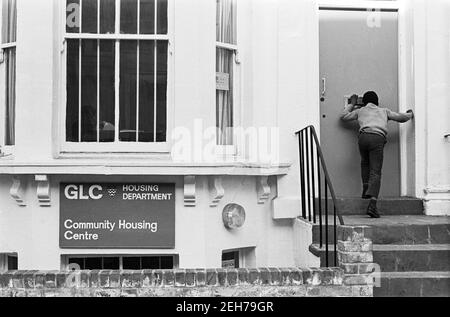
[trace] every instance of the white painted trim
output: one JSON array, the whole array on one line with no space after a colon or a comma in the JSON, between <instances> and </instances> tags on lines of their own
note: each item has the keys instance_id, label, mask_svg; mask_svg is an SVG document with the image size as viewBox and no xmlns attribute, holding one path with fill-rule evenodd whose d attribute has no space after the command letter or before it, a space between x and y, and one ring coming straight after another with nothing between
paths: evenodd
<instances>
[{"instance_id":1,"label":"white painted trim","mask_svg":"<svg viewBox=\"0 0 450 317\"><path fill-rule=\"evenodd\" d=\"M216 40L216 47L219 48L235 51L239 50L238 49L238 45L230 44L221 42L217 42Z\"/></svg>"},{"instance_id":2,"label":"white painted trim","mask_svg":"<svg viewBox=\"0 0 450 317\"><path fill-rule=\"evenodd\" d=\"M219 159L223 159L227 160L230 159L234 159L237 154L237 145L216 145L215 149L216 157Z\"/></svg>"},{"instance_id":3,"label":"white painted trim","mask_svg":"<svg viewBox=\"0 0 450 317\"><path fill-rule=\"evenodd\" d=\"M448 186L434 187L425 188L425 190L424 190L426 194L450 194L450 185L446 185Z\"/></svg>"},{"instance_id":4,"label":"white painted trim","mask_svg":"<svg viewBox=\"0 0 450 317\"><path fill-rule=\"evenodd\" d=\"M12 184L10 189L10 193L11 197L15 200L18 206L23 207L27 205L25 201L24 192L24 188L26 184L26 179L23 177L17 176L13 176L12 180Z\"/></svg>"},{"instance_id":5,"label":"white painted trim","mask_svg":"<svg viewBox=\"0 0 450 317\"><path fill-rule=\"evenodd\" d=\"M423 189L427 187L428 181L428 167L429 163L428 140L428 115L427 103L428 93L428 71L427 67L428 51L427 46L428 42L427 31L428 33L427 11L428 7L425 1L415 1L413 10L414 26L414 101L416 106L415 113L415 125L416 131L421 131L421 133L416 133L415 138L415 148L416 148L414 160L416 165L415 168L415 193L417 197L424 198L424 194Z\"/></svg>"},{"instance_id":6,"label":"white painted trim","mask_svg":"<svg viewBox=\"0 0 450 317\"><path fill-rule=\"evenodd\" d=\"M271 188L268 182L269 178L268 176L260 176L262 177L258 177L257 181L256 181L258 204L265 204L265 202L269 200L271 193Z\"/></svg>"},{"instance_id":7,"label":"white painted trim","mask_svg":"<svg viewBox=\"0 0 450 317\"><path fill-rule=\"evenodd\" d=\"M51 205L51 196L50 183L48 175L35 175L35 180L37 184L37 190L36 192L40 207L50 207Z\"/></svg>"},{"instance_id":8,"label":"white painted trim","mask_svg":"<svg viewBox=\"0 0 450 317\"><path fill-rule=\"evenodd\" d=\"M4 49L13 48L17 46L17 42L13 42L9 43L6 43L0 44L0 49Z\"/></svg>"},{"instance_id":9,"label":"white painted trim","mask_svg":"<svg viewBox=\"0 0 450 317\"><path fill-rule=\"evenodd\" d=\"M367 0L318 0L319 7L325 7L348 8L358 8L379 9L398 9L399 5L398 1L389 1Z\"/></svg>"},{"instance_id":10,"label":"white painted trim","mask_svg":"<svg viewBox=\"0 0 450 317\"><path fill-rule=\"evenodd\" d=\"M429 216L450 216L450 184L445 186L433 187L425 188L424 191L425 195L424 200L424 204L425 214Z\"/></svg>"},{"instance_id":11,"label":"white painted trim","mask_svg":"<svg viewBox=\"0 0 450 317\"><path fill-rule=\"evenodd\" d=\"M187 207L195 207L196 205L196 177L194 176L189 175L184 177L184 206Z\"/></svg>"},{"instance_id":12,"label":"white painted trim","mask_svg":"<svg viewBox=\"0 0 450 317\"><path fill-rule=\"evenodd\" d=\"M124 153L128 152L147 153L170 153L170 149L167 142L155 143L129 142L121 142L101 143L91 142L93 143L83 142L78 143L72 142L65 142L65 143L60 152L60 154L65 153L71 153L69 152L80 153L84 152L87 153Z\"/></svg>"},{"instance_id":13,"label":"white painted trim","mask_svg":"<svg viewBox=\"0 0 450 317\"><path fill-rule=\"evenodd\" d=\"M406 88L408 79L407 68L408 67L405 63L407 52L406 42L408 30L406 27L406 22L407 18L406 13L406 8L404 7L399 8L398 17L398 93L399 111L401 112L406 111L408 106L406 105L407 97L407 88ZM411 184L408 184L408 162L414 162L414 160L408 160L407 132L405 131L406 127L401 125L400 124L399 131L400 163L400 196L406 196L409 190L408 190Z\"/></svg>"},{"instance_id":14,"label":"white painted trim","mask_svg":"<svg viewBox=\"0 0 450 317\"><path fill-rule=\"evenodd\" d=\"M235 163L193 164L179 164L169 161L160 161L145 159L133 159L113 160L108 158L104 159L71 159L48 162L36 162L31 164L28 162L19 162L0 159L0 174L15 175L23 174L46 175L160 175L164 176L171 175L222 175L245 176L262 176L285 175L289 173L290 168L290 164L283 164L268 166L263 166L255 164Z\"/></svg>"},{"instance_id":15,"label":"white painted trim","mask_svg":"<svg viewBox=\"0 0 450 317\"><path fill-rule=\"evenodd\" d=\"M0 144L2 155L7 156L13 155L14 153L15 146L14 145L2 146ZM4 144L4 133L3 133L1 134L0 134L2 138L3 142L0 142Z\"/></svg>"},{"instance_id":16,"label":"white painted trim","mask_svg":"<svg viewBox=\"0 0 450 317\"><path fill-rule=\"evenodd\" d=\"M211 196L211 200L210 207L217 207L225 195L225 190L222 183L222 177L219 176L209 177L209 190L212 195Z\"/></svg>"}]
</instances>

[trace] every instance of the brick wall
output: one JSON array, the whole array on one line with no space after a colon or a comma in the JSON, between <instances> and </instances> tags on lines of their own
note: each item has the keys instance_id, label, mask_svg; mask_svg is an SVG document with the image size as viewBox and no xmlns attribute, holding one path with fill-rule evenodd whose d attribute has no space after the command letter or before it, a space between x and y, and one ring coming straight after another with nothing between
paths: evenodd
<instances>
[{"instance_id":1,"label":"brick wall","mask_svg":"<svg viewBox=\"0 0 450 317\"><path fill-rule=\"evenodd\" d=\"M248 296L257 297L266 296L270 297L285 296L356 296L354 286L344 284L345 275L343 269L339 268L317 269L308 269L288 268L284 269L266 268L257 269L205 270L164 270L142 271L81 271L73 273L65 272L24 271L8 272L0 275L0 297L30 297L79 296L83 297L94 296L107 297L130 296L150 297L155 296L167 296L171 297L186 296Z\"/></svg>"},{"instance_id":2,"label":"brick wall","mask_svg":"<svg viewBox=\"0 0 450 317\"><path fill-rule=\"evenodd\" d=\"M373 261L373 246L371 238L372 230L369 226L340 226L338 230L338 258L339 266L343 269L344 275L343 285L352 286L355 296L373 296L373 290L376 274L380 272L379 268Z\"/></svg>"}]
</instances>

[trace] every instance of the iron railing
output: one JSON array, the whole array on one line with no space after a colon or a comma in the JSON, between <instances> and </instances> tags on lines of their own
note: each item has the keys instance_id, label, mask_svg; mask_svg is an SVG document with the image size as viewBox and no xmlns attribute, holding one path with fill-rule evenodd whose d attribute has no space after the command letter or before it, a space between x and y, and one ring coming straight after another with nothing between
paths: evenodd
<instances>
[{"instance_id":1,"label":"iron railing","mask_svg":"<svg viewBox=\"0 0 450 317\"><path fill-rule=\"evenodd\" d=\"M330 254L335 253L331 256L334 258L334 266L337 266L337 219L339 219L339 224L344 225L343 219L339 212L335 193L327 168L318 137L314 126L309 126L295 133L298 137L299 146L300 168L301 204L301 217L306 220L313 223L319 227L319 243L321 251L325 244L325 267L330 266ZM329 240L330 228L332 231L333 239ZM334 250L330 250L329 243L331 242L334 246ZM330 227L329 221L332 216L332 227Z\"/></svg>"}]
</instances>

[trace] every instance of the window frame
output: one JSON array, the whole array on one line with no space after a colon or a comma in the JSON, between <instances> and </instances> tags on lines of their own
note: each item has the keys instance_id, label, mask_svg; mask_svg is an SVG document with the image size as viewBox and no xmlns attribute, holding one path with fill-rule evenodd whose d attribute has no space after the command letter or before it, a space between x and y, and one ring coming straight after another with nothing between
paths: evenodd
<instances>
[{"instance_id":1,"label":"window frame","mask_svg":"<svg viewBox=\"0 0 450 317\"><path fill-rule=\"evenodd\" d=\"M158 253L152 254L153 253L145 254L136 253L130 254L125 254L121 253L119 254L79 254L81 255L73 254L69 254L61 255L61 269L66 271L69 267L69 263L71 259L81 258L85 260L89 258L102 258L102 262L104 258L119 258L119 270L123 270L123 258L132 258L155 257L159 258L166 257L172 257L173 261L173 269L179 269L179 253L167 254L162 254Z\"/></svg>"},{"instance_id":2,"label":"window frame","mask_svg":"<svg viewBox=\"0 0 450 317\"><path fill-rule=\"evenodd\" d=\"M174 48L174 0L167 0L167 18L168 16L167 34L163 35L159 34L148 35L134 34L121 34L120 31L120 0L116 0L115 31L119 33L107 34L69 33L66 32L66 1L57 1L61 7L59 11L61 15L59 28L61 44L60 69L60 98L58 132L59 140L59 154L91 154L89 153L100 154L115 153L120 154L135 153L152 154L169 154L171 146L170 131L172 131L174 124ZM114 142L105 143L99 142L68 142L66 138L67 83L67 41L72 39L116 40L115 46L117 51L118 41L129 40L164 40L168 41L167 68L166 132L166 142L121 142L118 138L118 129L120 101L119 96L119 72L117 71L120 67L119 59L116 53L115 64L115 94L116 98L115 105L115 125L116 129Z\"/></svg>"},{"instance_id":3,"label":"window frame","mask_svg":"<svg viewBox=\"0 0 450 317\"><path fill-rule=\"evenodd\" d=\"M233 145L223 145L217 144L218 137L216 134L216 140L215 153L218 158L223 158L226 160L230 159L232 160L238 158L240 145L238 143L238 139L235 133L237 127L241 126L241 94L241 87L242 83L241 76L241 63L239 54L240 40L240 25L239 27L240 18L239 1L235 0L236 12L236 44L231 44L223 42L215 41L215 51L214 65L215 71L214 73L216 76L217 70L216 66L217 62L217 49L224 49L233 52L233 73L232 82L233 96L232 100L233 112L233 129L232 133ZM217 88L215 94L215 114L217 111ZM217 1L215 1L214 11L215 17L217 13ZM217 128L218 122L215 122ZM219 133L218 128L215 130Z\"/></svg>"},{"instance_id":4,"label":"window frame","mask_svg":"<svg viewBox=\"0 0 450 317\"><path fill-rule=\"evenodd\" d=\"M4 24L0 21L0 77L5 79L5 80L0 81L0 118L4 118L0 122L0 158L3 156L9 156L13 154L15 147L15 141L13 145L6 145L6 130L7 126L6 119L6 54L7 50L12 49L12 48L16 50L16 74L15 81L16 79L15 87L17 87L17 20L17 16L16 18L16 41L14 42L2 43L2 39L3 29ZM3 17L3 2L4 1L0 0L0 17ZM14 118L14 130L16 135L16 115ZM16 108L17 104L17 94L14 107ZM16 11L17 9L17 0L16 1Z\"/></svg>"}]
</instances>

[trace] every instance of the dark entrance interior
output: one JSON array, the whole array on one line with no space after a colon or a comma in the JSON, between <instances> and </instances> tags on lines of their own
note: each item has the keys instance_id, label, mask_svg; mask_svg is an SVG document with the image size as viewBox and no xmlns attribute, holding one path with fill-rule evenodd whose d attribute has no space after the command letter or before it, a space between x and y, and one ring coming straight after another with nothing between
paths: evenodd
<instances>
[{"instance_id":1,"label":"dark entrance interior","mask_svg":"<svg viewBox=\"0 0 450 317\"><path fill-rule=\"evenodd\" d=\"M115 257L73 257L69 258L68 264L77 264L81 270L130 270L173 269L174 267L174 256L123 256L121 257L117 256Z\"/></svg>"}]
</instances>

